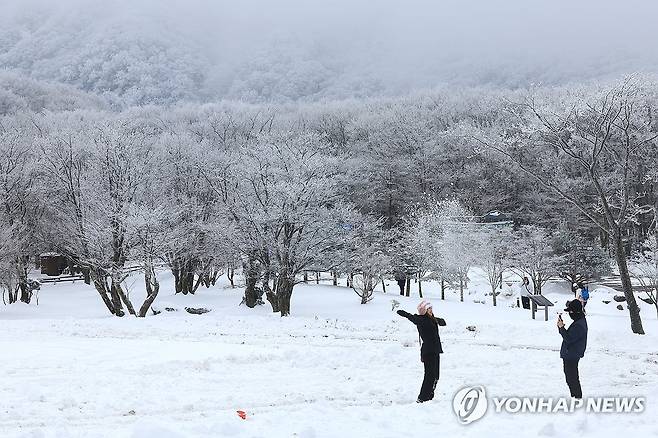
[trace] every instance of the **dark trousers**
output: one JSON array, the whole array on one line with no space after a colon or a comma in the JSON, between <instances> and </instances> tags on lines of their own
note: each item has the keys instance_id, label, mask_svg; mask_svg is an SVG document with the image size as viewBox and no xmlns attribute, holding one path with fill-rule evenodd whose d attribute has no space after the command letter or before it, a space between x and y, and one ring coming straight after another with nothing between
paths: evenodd
<instances>
[{"instance_id":1,"label":"dark trousers","mask_svg":"<svg viewBox=\"0 0 658 438\"><path fill-rule=\"evenodd\" d=\"M424 366L424 376L420 392L418 399L421 401L433 400L436 385L439 378L440 360L440 355L437 353L432 353L427 355L423 355L422 359Z\"/></svg>"},{"instance_id":2,"label":"dark trousers","mask_svg":"<svg viewBox=\"0 0 658 438\"><path fill-rule=\"evenodd\" d=\"M530 309L530 298L527 296L521 296L522 307L525 309Z\"/></svg>"},{"instance_id":3,"label":"dark trousers","mask_svg":"<svg viewBox=\"0 0 658 438\"><path fill-rule=\"evenodd\" d=\"M563 359L564 368L564 372L567 384L570 390L571 396L578 399L582 398L582 391L579 379L579 374L578 369L579 359L571 360Z\"/></svg>"}]
</instances>

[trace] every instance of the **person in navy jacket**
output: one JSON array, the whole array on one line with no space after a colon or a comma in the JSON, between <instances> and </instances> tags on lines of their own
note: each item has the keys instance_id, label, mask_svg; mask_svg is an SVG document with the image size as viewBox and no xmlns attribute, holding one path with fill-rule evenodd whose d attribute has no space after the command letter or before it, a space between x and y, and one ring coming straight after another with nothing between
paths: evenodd
<instances>
[{"instance_id":1,"label":"person in navy jacket","mask_svg":"<svg viewBox=\"0 0 658 438\"><path fill-rule=\"evenodd\" d=\"M563 361L565 378L572 397L582 399L582 391L579 376L578 367L579 361L584 355L586 349L588 328L582 304L579 300L573 300L568 302L564 311L567 312L573 321L567 330L560 314L557 321L558 330L562 338L562 343L560 351L560 356Z\"/></svg>"}]
</instances>

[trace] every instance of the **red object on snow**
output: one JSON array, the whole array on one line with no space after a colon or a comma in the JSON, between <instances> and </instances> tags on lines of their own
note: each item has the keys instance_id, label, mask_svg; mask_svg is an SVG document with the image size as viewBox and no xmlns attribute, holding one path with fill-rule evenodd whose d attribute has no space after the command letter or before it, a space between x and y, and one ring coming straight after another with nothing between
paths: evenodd
<instances>
[{"instance_id":1,"label":"red object on snow","mask_svg":"<svg viewBox=\"0 0 658 438\"><path fill-rule=\"evenodd\" d=\"M239 410L236 411L238 415L241 419L245 420L247 415L245 411Z\"/></svg>"}]
</instances>

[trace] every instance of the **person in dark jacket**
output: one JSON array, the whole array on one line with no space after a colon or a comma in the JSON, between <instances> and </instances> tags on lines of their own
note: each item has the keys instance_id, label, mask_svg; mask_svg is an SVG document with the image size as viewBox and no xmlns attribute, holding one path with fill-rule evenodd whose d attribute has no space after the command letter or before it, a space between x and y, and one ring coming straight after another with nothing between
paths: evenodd
<instances>
[{"instance_id":1,"label":"person in dark jacket","mask_svg":"<svg viewBox=\"0 0 658 438\"><path fill-rule=\"evenodd\" d=\"M579 376L578 367L579 361L584 355L586 349L588 328L582 304L579 300L568 301L565 310L574 322L565 330L565 324L560 314L557 321L558 330L563 339L560 351L560 356L563 360L564 372L567 384L570 390L571 396L578 399L582 399L582 391Z\"/></svg>"},{"instance_id":2,"label":"person in dark jacket","mask_svg":"<svg viewBox=\"0 0 658 438\"><path fill-rule=\"evenodd\" d=\"M533 294L530 290L530 282L528 277L523 277L522 282L518 287L519 298L518 299L518 307L522 307L524 309L529 309L531 308L529 296Z\"/></svg>"},{"instance_id":3,"label":"person in dark jacket","mask_svg":"<svg viewBox=\"0 0 658 438\"><path fill-rule=\"evenodd\" d=\"M440 354L443 352L438 329L438 326L446 326L445 320L434 316L431 303L424 300L417 306L418 314L413 315L403 310L397 310L398 314L408 319L416 325L421 342L421 360L424 365L424 376L417 402L420 403L433 399L436 386L439 378L440 360Z\"/></svg>"},{"instance_id":4,"label":"person in dark jacket","mask_svg":"<svg viewBox=\"0 0 658 438\"><path fill-rule=\"evenodd\" d=\"M576 291L576 299L578 299L582 304L583 310L585 314L585 312L586 305L589 298L589 290L587 286L583 286L583 285L579 283L578 285L578 289Z\"/></svg>"}]
</instances>

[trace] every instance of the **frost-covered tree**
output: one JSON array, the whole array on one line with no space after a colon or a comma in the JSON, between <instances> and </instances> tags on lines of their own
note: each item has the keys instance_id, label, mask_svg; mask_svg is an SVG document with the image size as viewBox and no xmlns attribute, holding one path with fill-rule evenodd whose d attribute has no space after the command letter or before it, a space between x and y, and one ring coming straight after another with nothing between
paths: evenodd
<instances>
[{"instance_id":1,"label":"frost-covered tree","mask_svg":"<svg viewBox=\"0 0 658 438\"><path fill-rule=\"evenodd\" d=\"M558 267L558 275L570 283L572 291L575 294L578 283L584 284L600 277L611 273L610 264L611 260L609 255L597 243L587 239L576 231L562 225L554 234L552 238L552 245L555 253L563 256Z\"/></svg>"},{"instance_id":2,"label":"frost-covered tree","mask_svg":"<svg viewBox=\"0 0 658 438\"><path fill-rule=\"evenodd\" d=\"M574 207L601 232L614 254L625 297L627 301L632 331L637 334L644 333L628 270L626 249L624 243L625 233L638 218L653 208L645 199L643 187L639 191L634 176L634 170L642 168L641 164L651 157L656 158L654 143L658 137L655 128L654 106L650 90L655 86L634 78L628 78L613 86L595 91L580 89L563 91L552 95L544 91L537 92L518 105L510 105L509 124L501 119L494 130L499 136L479 141L506 157L523 171L532 176L541 188Z\"/></svg>"},{"instance_id":3,"label":"frost-covered tree","mask_svg":"<svg viewBox=\"0 0 658 438\"><path fill-rule=\"evenodd\" d=\"M17 264L17 250L13 241L12 230L3 227L0 231L0 266L0 290L2 290L3 304L12 304L24 297L20 294L19 277L26 271L21 268L21 264Z\"/></svg>"},{"instance_id":4,"label":"frost-covered tree","mask_svg":"<svg viewBox=\"0 0 658 438\"><path fill-rule=\"evenodd\" d=\"M654 305L658 316L658 235L646 241L642 252L641 252L631 259L629 266L630 273L644 289L647 296L647 301Z\"/></svg>"},{"instance_id":5,"label":"frost-covered tree","mask_svg":"<svg viewBox=\"0 0 658 438\"><path fill-rule=\"evenodd\" d=\"M422 265L424 270L432 271L434 275L441 279L443 296L445 282L450 281L458 284L460 295L460 300L463 301L464 291L468 283L468 273L471 267L477 264L480 256L480 248L481 244L478 233L478 225L473 221L473 217L459 202L452 200L431 203L421 211L414 214L408 230L408 238L415 260Z\"/></svg>"},{"instance_id":6,"label":"frost-covered tree","mask_svg":"<svg viewBox=\"0 0 658 438\"><path fill-rule=\"evenodd\" d=\"M178 213L177 220L173 225L179 238L172 241L165 250L165 259L174 277L175 293L194 294L204 281L209 284L215 281L218 273L225 265L225 259L218 249L222 241L221 228L216 226L216 222L220 220L217 197L213 190L207 186L205 178L199 166L205 149L192 137L186 133L174 134L166 133L159 139L164 153L164 164L163 171L167 176L162 182L166 195L163 203L170 207L174 213Z\"/></svg>"},{"instance_id":7,"label":"frost-covered tree","mask_svg":"<svg viewBox=\"0 0 658 438\"><path fill-rule=\"evenodd\" d=\"M246 285L244 301L247 306L252 307L261 302L262 292L270 290L270 280L273 274L270 261L270 254L255 235L247 233L236 233L237 217L229 206L235 206L239 184L240 148L257 136L265 134L271 130L274 117L271 113L240 104L232 105L225 103L200 107L188 107L174 114L177 129L164 140L169 157L168 164L174 177L170 182L173 203L182 205L187 213L181 226L189 231L187 242L171 251L169 261L180 286L176 289L184 293L194 292L202 284L208 286L214 284L219 273L225 267L232 285L235 268L242 265ZM257 287L260 280L263 287Z\"/></svg>"},{"instance_id":8,"label":"frost-covered tree","mask_svg":"<svg viewBox=\"0 0 658 438\"><path fill-rule=\"evenodd\" d=\"M563 261L563 256L555 252L551 246L551 237L548 231L540 227L529 225L524 225L514 232L512 237L513 241L510 250L510 263L512 268L522 276L527 276L532 283L534 294L541 294L544 284L559 274L559 267Z\"/></svg>"},{"instance_id":9,"label":"frost-covered tree","mask_svg":"<svg viewBox=\"0 0 658 438\"><path fill-rule=\"evenodd\" d=\"M450 274L446 269L446 264L442 250L443 222L439 214L437 203L431 203L424 209L415 209L408 219L402 232L402 237L398 238L400 249L396 249L396 252L401 251L408 253L409 263L415 267L419 274L419 282L425 279L435 279L441 281L441 296L444 300L445 287ZM422 290L420 284L418 290Z\"/></svg>"},{"instance_id":10,"label":"frost-covered tree","mask_svg":"<svg viewBox=\"0 0 658 438\"><path fill-rule=\"evenodd\" d=\"M290 132L277 132L257 137L240 148L232 170L215 168L207 170L208 180L225 206L244 256L252 255L262 263L269 264L276 275L275 290L267 291L266 296L274 311L286 316L290 314L290 301L294 285L298 283L297 274L321 261L325 252L333 249L335 245L336 230L340 227L342 212L336 187L337 161L323 154L323 144L316 135ZM224 183L231 181L236 186L230 186Z\"/></svg>"},{"instance_id":11,"label":"frost-covered tree","mask_svg":"<svg viewBox=\"0 0 658 438\"><path fill-rule=\"evenodd\" d=\"M353 123L351 138L352 150L348 160L348 177L345 181L345 187L349 188L350 198L361 210L386 218L385 226L390 229L396 226L403 218L409 206L420 204L430 187L429 177L433 174L431 166L435 161L430 159L435 148L430 121L428 117L418 117L412 105L406 106L399 103L378 107L366 108Z\"/></svg>"},{"instance_id":12,"label":"frost-covered tree","mask_svg":"<svg viewBox=\"0 0 658 438\"><path fill-rule=\"evenodd\" d=\"M382 227L382 221L378 221L363 215L351 214L346 218L350 223L346 225L350 231L338 236L337 243L342 248L346 258L343 268L351 274L351 287L361 299L361 304L365 304L372 300L375 288L391 265L390 248L387 244L386 234Z\"/></svg>"},{"instance_id":13,"label":"frost-covered tree","mask_svg":"<svg viewBox=\"0 0 658 438\"><path fill-rule=\"evenodd\" d=\"M481 241L478 232L479 226L473 221L473 217L457 202L452 201L443 205L442 222L441 252L446 270L459 286L460 301L464 301L464 290L467 286L469 279L468 274L472 266L478 265L481 257Z\"/></svg>"},{"instance_id":14,"label":"frost-covered tree","mask_svg":"<svg viewBox=\"0 0 658 438\"><path fill-rule=\"evenodd\" d=\"M145 298L142 304L136 312L139 317L146 316L152 304L157 297L160 290L160 283L158 279L158 266L167 263L167 255L171 249L186 239L186 232L179 225L185 213L175 205L167 203L170 199L163 189L168 186L162 181L167 177L162 150L156 148L153 152L157 155L152 162L155 171L143 174L144 179L137 189L135 196L125 215L126 240L129 251L129 260L141 269L144 276Z\"/></svg>"},{"instance_id":15,"label":"frost-covered tree","mask_svg":"<svg viewBox=\"0 0 658 438\"><path fill-rule=\"evenodd\" d=\"M3 235L0 244L0 281L8 294L9 304L19 300L30 304L33 288L28 279L29 263L39 251L41 245L37 238L43 212L43 192L44 182L39 173L40 157L34 141L40 135L29 117L10 118L5 116L0 122L0 226Z\"/></svg>"},{"instance_id":16,"label":"frost-covered tree","mask_svg":"<svg viewBox=\"0 0 658 438\"><path fill-rule=\"evenodd\" d=\"M497 306L497 297L500 292L499 290L502 286L504 272L510 268L511 263L510 253L513 247L512 232L511 228L498 225L490 225L482 224L477 232L477 237L482 243L478 258L478 262L487 275L487 281L491 287L492 301L493 306Z\"/></svg>"},{"instance_id":17,"label":"frost-covered tree","mask_svg":"<svg viewBox=\"0 0 658 438\"><path fill-rule=\"evenodd\" d=\"M148 192L143 189L152 173L157 171L153 127L138 119L104 118L97 114L74 114L52 117L45 122L47 132L42 141L42 152L46 157L43 169L49 183L48 195L50 199L49 219L58 225L50 230L50 238L58 250L79 265L89 270L92 282L107 308L114 316L125 316L125 308L130 314L137 315L123 283L128 274L128 262L133 242L130 238L130 213L140 202L139 195Z\"/></svg>"}]
</instances>

